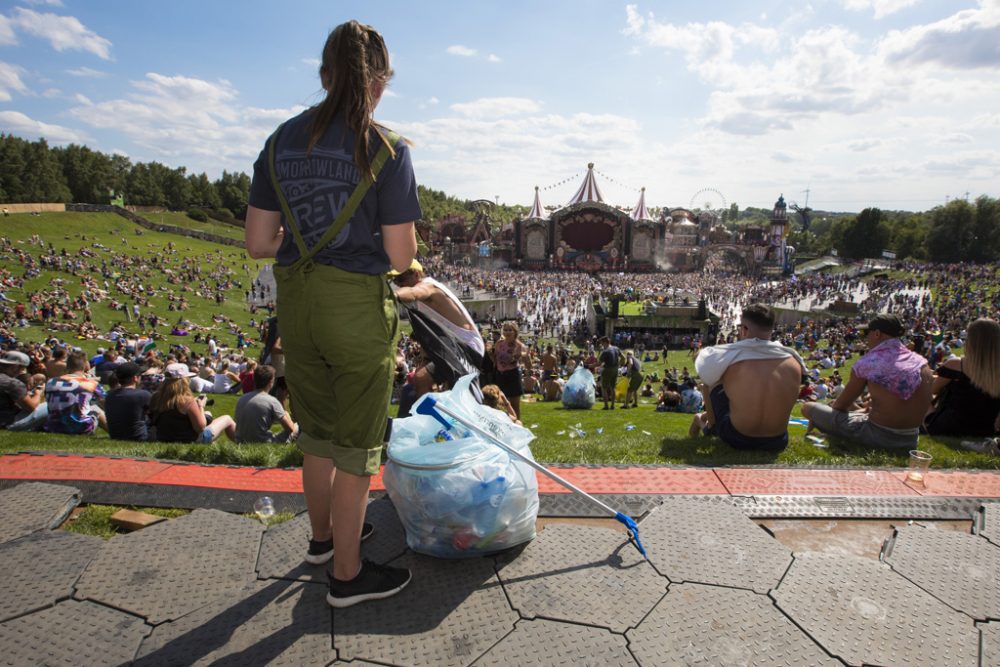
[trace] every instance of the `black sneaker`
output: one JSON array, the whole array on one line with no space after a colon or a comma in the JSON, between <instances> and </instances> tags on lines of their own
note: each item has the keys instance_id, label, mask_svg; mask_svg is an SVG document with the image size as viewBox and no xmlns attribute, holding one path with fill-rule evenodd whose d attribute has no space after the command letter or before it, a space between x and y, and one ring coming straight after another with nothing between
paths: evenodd
<instances>
[{"instance_id":1,"label":"black sneaker","mask_svg":"<svg viewBox=\"0 0 1000 667\"><path fill-rule=\"evenodd\" d=\"M412 575L409 569L378 565L364 558L359 574L351 581L341 581L330 576L327 603L335 608L344 608L366 601L387 598L399 592L410 582Z\"/></svg>"},{"instance_id":2,"label":"black sneaker","mask_svg":"<svg viewBox=\"0 0 1000 667\"><path fill-rule=\"evenodd\" d=\"M305 557L306 562L315 565L322 565L332 558L334 551L332 538L325 541L317 541L310 539L307 553ZM374 527L371 523L365 522L362 529L361 540L363 541L369 538L374 532Z\"/></svg>"}]
</instances>

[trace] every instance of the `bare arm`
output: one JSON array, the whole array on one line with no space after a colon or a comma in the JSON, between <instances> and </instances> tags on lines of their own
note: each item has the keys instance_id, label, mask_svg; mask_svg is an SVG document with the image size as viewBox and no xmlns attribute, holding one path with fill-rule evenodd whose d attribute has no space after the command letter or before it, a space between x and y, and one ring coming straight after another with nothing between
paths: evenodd
<instances>
[{"instance_id":1,"label":"bare arm","mask_svg":"<svg viewBox=\"0 0 1000 667\"><path fill-rule=\"evenodd\" d=\"M383 247L390 262L391 268L402 273L409 268L416 254L417 246L414 222L393 225L385 225L381 226L383 241ZM249 212L247 221L249 230Z\"/></svg>"},{"instance_id":2,"label":"bare arm","mask_svg":"<svg viewBox=\"0 0 1000 667\"><path fill-rule=\"evenodd\" d=\"M850 379L842 392L830 407L833 409L846 412L851 410L854 404L855 400L861 396L867 383L864 379L858 377L852 372Z\"/></svg>"},{"instance_id":3,"label":"bare arm","mask_svg":"<svg viewBox=\"0 0 1000 667\"><path fill-rule=\"evenodd\" d=\"M193 428L199 433L207 427L207 420L204 414L203 407L203 399L196 397L189 401L184 410L187 414Z\"/></svg>"},{"instance_id":4,"label":"bare arm","mask_svg":"<svg viewBox=\"0 0 1000 667\"><path fill-rule=\"evenodd\" d=\"M249 256L254 259L271 258L275 257L283 239L283 229L280 222L281 216L280 212L263 210L252 206L248 206L245 227L245 237L246 249Z\"/></svg>"},{"instance_id":5,"label":"bare arm","mask_svg":"<svg viewBox=\"0 0 1000 667\"><path fill-rule=\"evenodd\" d=\"M22 409L26 411L34 411L38 406L42 399L41 398L42 393L39 389L34 389L29 391L20 399L16 401L17 405Z\"/></svg>"},{"instance_id":6,"label":"bare arm","mask_svg":"<svg viewBox=\"0 0 1000 667\"><path fill-rule=\"evenodd\" d=\"M948 378L935 375L934 383L932 387L932 394L936 397L951 380ZM961 359L951 359L946 362L943 365L948 368L957 371L961 370Z\"/></svg>"},{"instance_id":7,"label":"bare arm","mask_svg":"<svg viewBox=\"0 0 1000 667\"><path fill-rule=\"evenodd\" d=\"M428 300L434 295L435 291L431 285L422 282L412 287L398 287L395 291L398 300L405 303Z\"/></svg>"},{"instance_id":8,"label":"bare arm","mask_svg":"<svg viewBox=\"0 0 1000 667\"><path fill-rule=\"evenodd\" d=\"M297 428L290 415L286 412L279 421L283 428L293 433L297 431Z\"/></svg>"}]
</instances>

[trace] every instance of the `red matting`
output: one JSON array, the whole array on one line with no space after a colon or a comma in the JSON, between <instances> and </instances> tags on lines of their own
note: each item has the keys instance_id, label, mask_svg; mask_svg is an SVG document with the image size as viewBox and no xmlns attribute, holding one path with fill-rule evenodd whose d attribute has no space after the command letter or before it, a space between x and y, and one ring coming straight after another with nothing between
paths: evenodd
<instances>
[{"instance_id":1,"label":"red matting","mask_svg":"<svg viewBox=\"0 0 1000 667\"><path fill-rule=\"evenodd\" d=\"M594 494L728 494L713 469L697 468L627 467L581 467L575 468L553 467L551 471L586 492ZM537 473L540 493L572 493L569 489L541 473Z\"/></svg>"},{"instance_id":2,"label":"red matting","mask_svg":"<svg viewBox=\"0 0 1000 667\"><path fill-rule=\"evenodd\" d=\"M930 471L924 487L906 483L904 470L844 470L708 468L682 468L646 466L588 467L554 466L553 472L588 493L603 494L819 495L824 496L953 496L1000 498L1000 472ZM187 464L95 456L40 454L12 454L0 456L0 479L16 480L125 482L239 490L302 493L301 469L275 469ZM571 493L567 488L538 472L539 492L548 494ZM372 478L371 491L384 491L380 474Z\"/></svg>"},{"instance_id":3,"label":"red matting","mask_svg":"<svg viewBox=\"0 0 1000 667\"><path fill-rule=\"evenodd\" d=\"M59 480L79 480L136 483L145 483L151 477L174 466L173 464L157 461L69 455L40 455L19 454L0 457L0 479Z\"/></svg>"},{"instance_id":4,"label":"red matting","mask_svg":"<svg viewBox=\"0 0 1000 667\"><path fill-rule=\"evenodd\" d=\"M717 474L731 495L809 495L832 496L914 496L919 494L901 481L904 473L880 470L816 470L794 469L716 469Z\"/></svg>"},{"instance_id":5,"label":"red matting","mask_svg":"<svg viewBox=\"0 0 1000 667\"><path fill-rule=\"evenodd\" d=\"M925 496L957 496L991 498L1000 497L1000 474L993 472L936 471L932 469L926 476L924 486L911 483L905 483L916 492ZM898 473L900 479L905 478L905 471Z\"/></svg>"}]
</instances>

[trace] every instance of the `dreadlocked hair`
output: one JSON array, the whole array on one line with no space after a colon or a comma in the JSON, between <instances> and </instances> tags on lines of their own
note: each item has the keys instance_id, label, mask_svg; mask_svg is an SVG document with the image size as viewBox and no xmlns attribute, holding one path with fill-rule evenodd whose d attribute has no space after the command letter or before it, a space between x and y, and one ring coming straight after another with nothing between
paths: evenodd
<instances>
[{"instance_id":1,"label":"dreadlocked hair","mask_svg":"<svg viewBox=\"0 0 1000 667\"><path fill-rule=\"evenodd\" d=\"M325 99L313 109L307 150L309 154L327 130L336 115L343 111L347 125L356 135L354 161L363 177L375 180L370 157L374 152L370 145L372 129L380 127L372 118L377 101L372 92L373 83L386 84L393 75L389 62L388 50L382 37L373 27L351 20L336 27L329 35L323 49L319 73L323 86L328 91ZM395 151L383 134L376 129L375 133L388 148L393 159Z\"/></svg>"}]
</instances>

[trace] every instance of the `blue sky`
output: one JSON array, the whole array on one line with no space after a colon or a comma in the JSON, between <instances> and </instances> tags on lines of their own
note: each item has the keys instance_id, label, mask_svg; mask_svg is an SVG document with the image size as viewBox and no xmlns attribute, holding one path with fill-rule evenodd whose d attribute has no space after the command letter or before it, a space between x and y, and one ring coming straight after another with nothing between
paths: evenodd
<instances>
[{"instance_id":1,"label":"blue sky","mask_svg":"<svg viewBox=\"0 0 1000 667\"><path fill-rule=\"evenodd\" d=\"M545 2L380 2L171 0L165 3L56 0L0 1L0 131L32 139L43 136L53 145L76 143L217 177L223 170L248 172L267 135L282 119L320 100L317 60L328 30L350 17L372 24L384 34L397 74L375 117L411 139L418 182L463 198L485 198L529 206L538 185L545 205L564 205L593 161L608 203L633 206L644 186L649 206L721 205L720 197L743 206L770 206L781 192L790 200L821 208L850 211L870 206L922 211L956 197L1000 194L1000 0L862 0L667 2L576 0Z\"/></svg>"}]
</instances>

